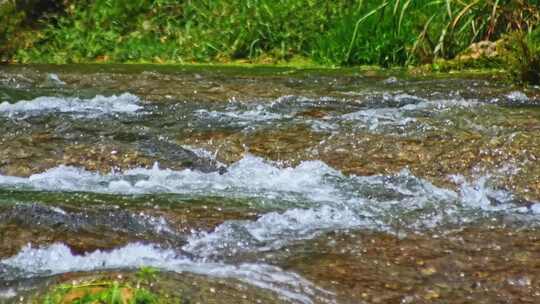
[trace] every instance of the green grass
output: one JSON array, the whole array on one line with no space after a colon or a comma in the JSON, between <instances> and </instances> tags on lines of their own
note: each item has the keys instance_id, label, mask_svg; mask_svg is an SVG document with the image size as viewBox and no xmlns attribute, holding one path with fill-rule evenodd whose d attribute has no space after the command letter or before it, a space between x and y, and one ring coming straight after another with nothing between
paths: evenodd
<instances>
[{"instance_id":1,"label":"green grass","mask_svg":"<svg viewBox=\"0 0 540 304\"><path fill-rule=\"evenodd\" d=\"M17 49L24 47L19 45L17 37L20 32L20 26L25 16L25 13L17 10L14 1L8 0L4 4L0 5L0 20L2 20L2 25L0 28L0 62L7 60L11 56L13 56Z\"/></svg>"},{"instance_id":2,"label":"green grass","mask_svg":"<svg viewBox=\"0 0 540 304\"><path fill-rule=\"evenodd\" d=\"M531 84L540 85L540 27L535 30L527 33L519 32L514 33L508 38L508 42L506 46L509 49L507 61L509 66L509 71L513 77L518 82L529 83Z\"/></svg>"},{"instance_id":3,"label":"green grass","mask_svg":"<svg viewBox=\"0 0 540 304\"><path fill-rule=\"evenodd\" d=\"M514 32L531 32L538 24L540 19L539 0L279 0L74 0L70 0L54 17L41 17L42 27L24 46L18 46L16 52L10 51L10 59L16 62L51 63L109 62L210 63L247 62L258 63L311 62L316 65L332 66L377 65L385 67L429 64L439 59L451 59L474 42L485 40L494 41ZM14 33L0 33L4 38Z\"/></svg>"},{"instance_id":4,"label":"green grass","mask_svg":"<svg viewBox=\"0 0 540 304\"><path fill-rule=\"evenodd\" d=\"M170 303L170 299L166 301L156 294L142 286L152 286L152 283L156 281L159 271L151 267L142 267L135 275L136 279L126 280L122 282L106 280L94 280L86 282L67 284L61 284L54 287L38 302L42 304L119 304L160 304L165 302Z\"/></svg>"},{"instance_id":5,"label":"green grass","mask_svg":"<svg viewBox=\"0 0 540 304\"><path fill-rule=\"evenodd\" d=\"M51 292L44 297L42 304L59 304L63 303L82 304L156 304L160 303L159 297L146 289L142 288L136 288L116 282L93 282L91 283L74 285L70 284L66 284L55 287Z\"/></svg>"}]
</instances>

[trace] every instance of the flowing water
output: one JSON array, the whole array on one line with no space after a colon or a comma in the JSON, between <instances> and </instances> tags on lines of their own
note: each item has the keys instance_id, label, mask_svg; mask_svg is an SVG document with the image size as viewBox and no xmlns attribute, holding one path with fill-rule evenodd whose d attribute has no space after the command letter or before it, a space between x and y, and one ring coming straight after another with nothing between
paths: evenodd
<instances>
[{"instance_id":1,"label":"flowing water","mask_svg":"<svg viewBox=\"0 0 540 304\"><path fill-rule=\"evenodd\" d=\"M160 270L153 286L187 303L540 303L540 295L540 88L513 88L497 75L407 76L349 70L326 71L301 71L286 69L191 68L140 66L9 66L0 70L0 303L40 303L40 296L56 284L99 277L126 278L142 267L151 266Z\"/></svg>"}]
</instances>

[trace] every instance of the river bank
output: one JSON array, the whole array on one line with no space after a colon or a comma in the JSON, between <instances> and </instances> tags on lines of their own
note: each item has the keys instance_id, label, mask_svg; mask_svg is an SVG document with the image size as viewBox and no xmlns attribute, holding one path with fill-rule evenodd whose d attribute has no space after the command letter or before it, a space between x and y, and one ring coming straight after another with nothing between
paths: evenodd
<instances>
[{"instance_id":1,"label":"river bank","mask_svg":"<svg viewBox=\"0 0 540 304\"><path fill-rule=\"evenodd\" d=\"M179 3L167 0L124 2L70 0L60 3L44 0L19 1L7 0L0 5L0 13L6 25L0 32L0 57L2 61L14 63L88 63L231 64L280 65L300 67L321 67L374 66L382 68L400 67L422 72L459 71L470 69L489 69L504 70L514 82L540 84L540 31L537 27L540 15L536 1L508 1L503 3L487 1L449 1L443 2L386 0L379 4L367 1L336 1L331 3L306 0L283 1L247 0Z\"/></svg>"}]
</instances>

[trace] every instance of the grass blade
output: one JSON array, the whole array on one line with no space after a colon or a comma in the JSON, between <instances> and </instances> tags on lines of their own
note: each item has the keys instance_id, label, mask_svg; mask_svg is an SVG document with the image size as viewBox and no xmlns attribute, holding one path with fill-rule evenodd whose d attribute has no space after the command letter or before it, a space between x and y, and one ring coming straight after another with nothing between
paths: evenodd
<instances>
[{"instance_id":1,"label":"grass blade","mask_svg":"<svg viewBox=\"0 0 540 304\"><path fill-rule=\"evenodd\" d=\"M390 2L386 1L385 2L362 17L356 22L352 37L351 38L347 53L346 54L345 58L345 62L349 62L353 47L357 37L360 24L365 20L376 13L380 10L386 7L389 3Z\"/></svg>"}]
</instances>

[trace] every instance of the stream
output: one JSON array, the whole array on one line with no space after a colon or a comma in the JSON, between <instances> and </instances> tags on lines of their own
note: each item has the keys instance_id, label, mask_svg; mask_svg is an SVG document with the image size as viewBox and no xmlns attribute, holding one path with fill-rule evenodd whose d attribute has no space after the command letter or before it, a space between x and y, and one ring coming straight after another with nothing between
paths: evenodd
<instances>
[{"instance_id":1,"label":"stream","mask_svg":"<svg viewBox=\"0 0 540 304\"><path fill-rule=\"evenodd\" d=\"M153 287L187 303L540 303L540 88L518 88L507 83L501 75L468 74L412 76L399 72L374 72L351 69L335 70L299 70L283 68L162 67L138 65L0 66L0 303L41 303L40 297L53 286L78 280L127 277L145 266L159 270Z\"/></svg>"}]
</instances>

